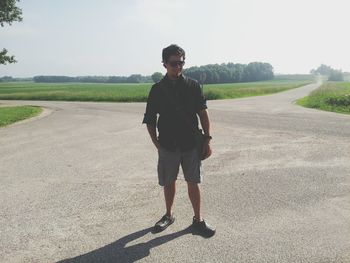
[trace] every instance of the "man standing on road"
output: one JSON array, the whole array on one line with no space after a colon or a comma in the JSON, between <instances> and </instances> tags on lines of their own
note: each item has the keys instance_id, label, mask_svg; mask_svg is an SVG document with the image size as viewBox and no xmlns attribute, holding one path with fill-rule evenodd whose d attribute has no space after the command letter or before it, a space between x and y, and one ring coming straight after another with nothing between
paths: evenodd
<instances>
[{"instance_id":1,"label":"man standing on road","mask_svg":"<svg viewBox=\"0 0 350 263\"><path fill-rule=\"evenodd\" d=\"M180 47L176 45L171 45L163 49L162 56L163 64L167 71L165 77L159 82L153 85L148 96L146 111L143 122L147 124L148 131L153 143L157 149L159 157L158 162L158 182L164 189L166 213L154 226L154 230L158 232L165 229L174 222L175 218L172 209L176 187L176 181L180 165L181 165L188 188L189 197L194 211L194 215L192 225L193 230L203 236L208 237L215 235L215 230L204 221L201 214L201 196L199 184L202 180L201 171L201 161L209 157L212 153L210 145L210 123L207 108L206 101L198 82L183 75L182 72L185 61L185 51ZM201 154L197 151L194 132L198 129L198 120L197 115L199 116L202 128L206 137ZM158 127L158 138L156 129ZM157 120L157 113L159 116Z\"/></svg>"}]
</instances>

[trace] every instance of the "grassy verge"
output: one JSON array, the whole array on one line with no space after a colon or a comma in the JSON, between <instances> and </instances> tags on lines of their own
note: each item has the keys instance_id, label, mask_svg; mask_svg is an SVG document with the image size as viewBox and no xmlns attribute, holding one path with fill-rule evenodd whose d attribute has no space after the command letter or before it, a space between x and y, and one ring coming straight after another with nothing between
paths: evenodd
<instances>
[{"instance_id":1,"label":"grassy verge","mask_svg":"<svg viewBox=\"0 0 350 263\"><path fill-rule=\"evenodd\" d=\"M0 107L0 127L2 127L13 123L22 120L39 115L42 111L43 110L39 107L31 106L19 106L15 107Z\"/></svg>"},{"instance_id":2,"label":"grassy verge","mask_svg":"<svg viewBox=\"0 0 350 263\"><path fill-rule=\"evenodd\" d=\"M303 98L297 101L297 105L298 104L305 107L321 109L322 110L336 112L341 113L350 114L350 82L327 82L315 91L311 92L309 96Z\"/></svg>"},{"instance_id":3,"label":"grassy verge","mask_svg":"<svg viewBox=\"0 0 350 263\"><path fill-rule=\"evenodd\" d=\"M23 82L14 82L10 83L0 83L0 99L7 100L52 100L75 101L100 101L123 102L146 102L152 84L101 84L79 83L45 83ZM243 83L217 84L209 84L204 86L204 93L208 99L221 99L236 98L269 94L278 92L298 87L311 82L310 80L280 80Z\"/></svg>"}]
</instances>

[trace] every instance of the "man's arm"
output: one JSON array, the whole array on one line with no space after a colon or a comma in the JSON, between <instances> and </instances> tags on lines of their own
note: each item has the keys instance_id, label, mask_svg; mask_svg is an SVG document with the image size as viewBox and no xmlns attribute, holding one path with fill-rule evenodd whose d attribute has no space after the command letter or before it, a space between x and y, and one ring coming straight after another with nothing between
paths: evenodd
<instances>
[{"instance_id":1,"label":"man's arm","mask_svg":"<svg viewBox=\"0 0 350 263\"><path fill-rule=\"evenodd\" d=\"M143 123L147 125L147 129L152 141L156 147L158 150L160 146L160 145L157 138L156 125L157 127L157 110L155 94L155 85L153 85L151 89L147 100L146 111L144 115Z\"/></svg>"},{"instance_id":2,"label":"man's arm","mask_svg":"<svg viewBox=\"0 0 350 263\"><path fill-rule=\"evenodd\" d=\"M198 114L200 119L201 125L205 135L208 137L205 141L204 148L203 146L203 151L204 159L205 159L211 156L212 152L210 145L210 138L209 140L210 132L210 122L209 115L207 109L202 109Z\"/></svg>"},{"instance_id":3,"label":"man's arm","mask_svg":"<svg viewBox=\"0 0 350 263\"><path fill-rule=\"evenodd\" d=\"M149 124L147 124L147 129L153 143L158 150L160 146L160 145L157 138L156 127L153 126Z\"/></svg>"}]
</instances>

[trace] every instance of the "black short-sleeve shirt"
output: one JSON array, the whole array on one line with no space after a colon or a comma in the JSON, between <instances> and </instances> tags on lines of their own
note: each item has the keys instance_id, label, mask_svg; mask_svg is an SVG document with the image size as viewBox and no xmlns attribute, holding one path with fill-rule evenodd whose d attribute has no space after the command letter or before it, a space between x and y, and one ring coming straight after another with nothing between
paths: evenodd
<instances>
[{"instance_id":1,"label":"black short-sleeve shirt","mask_svg":"<svg viewBox=\"0 0 350 263\"><path fill-rule=\"evenodd\" d=\"M194 129L198 129L198 121L197 114L202 110L207 108L206 100L198 82L197 81L182 75L176 80L172 80L166 75L161 81L153 85L149 93L146 109L144 116L143 122L158 128L158 138L161 146L173 152L178 147L183 151L189 150L195 147L194 133Z\"/></svg>"}]
</instances>

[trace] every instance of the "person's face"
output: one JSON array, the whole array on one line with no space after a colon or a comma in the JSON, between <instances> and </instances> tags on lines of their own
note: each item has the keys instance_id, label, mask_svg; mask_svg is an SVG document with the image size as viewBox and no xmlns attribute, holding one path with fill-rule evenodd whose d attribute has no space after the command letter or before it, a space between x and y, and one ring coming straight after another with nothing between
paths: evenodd
<instances>
[{"instance_id":1,"label":"person's face","mask_svg":"<svg viewBox=\"0 0 350 263\"><path fill-rule=\"evenodd\" d=\"M183 56L179 55L171 55L168 60L164 65L166 67L168 76L171 78L175 78L174 79L181 75L183 68L184 62L185 64Z\"/></svg>"}]
</instances>

